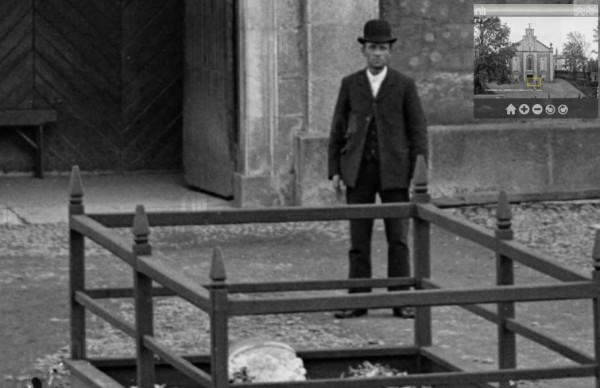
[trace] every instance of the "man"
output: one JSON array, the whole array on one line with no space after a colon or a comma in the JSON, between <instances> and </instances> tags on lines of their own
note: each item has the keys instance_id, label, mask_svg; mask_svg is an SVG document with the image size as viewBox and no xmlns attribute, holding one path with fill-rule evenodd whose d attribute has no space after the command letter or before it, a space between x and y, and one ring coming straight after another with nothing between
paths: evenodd
<instances>
[{"instance_id":1,"label":"man","mask_svg":"<svg viewBox=\"0 0 600 388\"><path fill-rule=\"evenodd\" d=\"M335 189L340 192L346 186L346 200L348 204L363 204L374 203L377 193L383 203L409 201L409 186L417 156L422 155L427 159L427 127L414 80L387 66L391 58L392 44L397 40L391 36L391 27L386 20L370 20L364 27L364 36L359 38L362 54L366 60L367 68L343 78L336 105L330 133L328 162L329 176ZM349 278L371 278L371 243L373 220L350 220ZM407 242L408 220L394 219L384 219L388 251L388 277L410 277L410 260ZM368 314L366 309L344 310L335 314L336 318L351 318ZM400 306L392 310L395 317L414 318L414 310L409 306ZM370 288L350 289L350 292L369 292ZM407 287L396 287L389 290L401 290Z\"/></svg>"}]
</instances>

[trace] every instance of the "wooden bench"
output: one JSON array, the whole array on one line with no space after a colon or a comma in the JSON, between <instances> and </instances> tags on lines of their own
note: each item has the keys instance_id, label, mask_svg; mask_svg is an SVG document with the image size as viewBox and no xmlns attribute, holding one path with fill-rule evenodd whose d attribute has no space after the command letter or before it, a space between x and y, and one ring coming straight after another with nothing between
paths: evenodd
<instances>
[{"instance_id":1,"label":"wooden bench","mask_svg":"<svg viewBox=\"0 0 600 388\"><path fill-rule=\"evenodd\" d=\"M49 123L53 123L57 121L57 112L54 110L0 110L0 128L14 128L21 137L31 146L36 150L35 159L34 175L38 178L43 178L43 155L44 149L43 145L44 131L44 126ZM22 131L22 127L36 127L35 138L32 138Z\"/></svg>"}]
</instances>

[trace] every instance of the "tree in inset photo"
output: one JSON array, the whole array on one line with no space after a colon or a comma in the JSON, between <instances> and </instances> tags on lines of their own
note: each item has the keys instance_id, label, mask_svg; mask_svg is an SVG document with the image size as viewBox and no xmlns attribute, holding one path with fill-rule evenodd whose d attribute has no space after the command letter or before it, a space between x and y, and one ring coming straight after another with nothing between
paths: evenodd
<instances>
[{"instance_id":1,"label":"tree in inset photo","mask_svg":"<svg viewBox=\"0 0 600 388\"><path fill-rule=\"evenodd\" d=\"M510 29L506 24L502 24L498 17L491 17L487 18L474 18L474 90L475 94L484 94L487 82L494 81L499 84L506 83L509 78L511 60L517 51L516 44L509 42Z\"/></svg>"}]
</instances>

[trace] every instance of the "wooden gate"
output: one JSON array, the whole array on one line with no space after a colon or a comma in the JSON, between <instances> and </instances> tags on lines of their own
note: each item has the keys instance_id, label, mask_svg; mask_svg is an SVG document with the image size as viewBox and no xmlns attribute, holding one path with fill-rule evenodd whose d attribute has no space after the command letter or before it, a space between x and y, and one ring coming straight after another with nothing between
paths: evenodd
<instances>
[{"instance_id":1,"label":"wooden gate","mask_svg":"<svg viewBox=\"0 0 600 388\"><path fill-rule=\"evenodd\" d=\"M181 168L183 36L183 0L79 0L75 1L53 0L0 0L0 109L10 110L31 109L55 109L59 119L44 133L45 163L49 170L67 170L74 162L86 170L126 171L131 170L175 170ZM0 132L0 165L4 171L28 171L31 167L30 149L14 132Z\"/></svg>"},{"instance_id":2,"label":"wooden gate","mask_svg":"<svg viewBox=\"0 0 600 388\"><path fill-rule=\"evenodd\" d=\"M237 108L235 100L235 46L234 42L235 20L234 0L187 0L185 26L186 31L185 46L184 95L184 136L183 157L186 181L190 185L228 198L233 195L232 179L235 168L235 154L237 134Z\"/></svg>"},{"instance_id":3,"label":"wooden gate","mask_svg":"<svg viewBox=\"0 0 600 388\"><path fill-rule=\"evenodd\" d=\"M0 3L0 14L3 20L0 26L0 109L33 109L33 84L34 80L33 61L33 32L31 27L33 15L30 3L17 0L5 0Z\"/></svg>"}]
</instances>

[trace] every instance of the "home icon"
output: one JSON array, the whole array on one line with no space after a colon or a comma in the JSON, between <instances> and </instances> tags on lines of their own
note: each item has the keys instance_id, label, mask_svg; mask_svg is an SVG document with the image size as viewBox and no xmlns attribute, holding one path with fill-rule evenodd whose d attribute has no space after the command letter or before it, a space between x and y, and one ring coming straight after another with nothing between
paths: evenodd
<instances>
[{"instance_id":1,"label":"home icon","mask_svg":"<svg viewBox=\"0 0 600 388\"><path fill-rule=\"evenodd\" d=\"M516 107L512 104L511 104L505 108L507 116L508 115L515 115L516 113Z\"/></svg>"}]
</instances>

